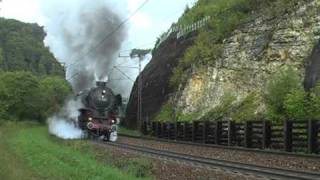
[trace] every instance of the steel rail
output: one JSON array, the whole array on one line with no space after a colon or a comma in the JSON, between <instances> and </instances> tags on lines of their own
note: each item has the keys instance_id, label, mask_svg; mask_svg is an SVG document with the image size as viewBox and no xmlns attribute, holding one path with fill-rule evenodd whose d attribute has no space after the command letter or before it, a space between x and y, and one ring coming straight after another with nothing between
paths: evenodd
<instances>
[{"instance_id":1,"label":"steel rail","mask_svg":"<svg viewBox=\"0 0 320 180\"><path fill-rule=\"evenodd\" d=\"M213 144L209 144L190 142L187 141L173 140L161 138L151 137L139 136L129 135L118 133L119 136L138 139L153 141L164 142L172 144L180 144L194 146L198 147L215 148L233 150L248 152L277 155L283 155L292 157L307 158L319 159L320 161L320 155L310 154L297 153L291 152L287 152L271 150L267 149L267 150L251 148L247 148L235 146L230 146Z\"/></svg>"},{"instance_id":2,"label":"steel rail","mask_svg":"<svg viewBox=\"0 0 320 180\"><path fill-rule=\"evenodd\" d=\"M273 179L278 179L299 180L320 180L320 173L304 171L300 171L278 168L268 167L236 162L217 159L200 157L187 154L173 152L164 150L160 150L146 147L139 146L112 142L108 142L104 144L111 146L127 150L135 151L140 153L147 154L169 159L181 161L194 164L201 165L228 170L230 170L234 172L238 172L246 174L250 174Z\"/></svg>"}]
</instances>

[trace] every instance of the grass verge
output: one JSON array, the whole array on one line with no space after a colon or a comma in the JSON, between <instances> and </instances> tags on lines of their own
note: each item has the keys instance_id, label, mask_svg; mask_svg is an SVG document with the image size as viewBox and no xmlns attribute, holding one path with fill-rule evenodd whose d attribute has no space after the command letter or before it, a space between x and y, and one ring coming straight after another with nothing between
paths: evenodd
<instances>
[{"instance_id":1,"label":"grass verge","mask_svg":"<svg viewBox=\"0 0 320 180\"><path fill-rule=\"evenodd\" d=\"M117 180L152 179L148 177L135 176L134 168L128 166L128 171L123 171L111 164L102 163L96 159L96 155L86 141L71 141L67 143L71 146L66 146L65 141L59 140L49 135L45 126L18 124L10 125L2 125L0 128L0 152L3 156L0 156L1 163L0 168L0 176L5 179L52 179L56 180L63 179L100 179ZM84 150L89 153L83 153Z\"/></svg>"},{"instance_id":2,"label":"grass verge","mask_svg":"<svg viewBox=\"0 0 320 180\"><path fill-rule=\"evenodd\" d=\"M138 130L134 130L128 129L124 127L119 127L119 133L121 134L135 136L141 136L142 135Z\"/></svg>"}]
</instances>

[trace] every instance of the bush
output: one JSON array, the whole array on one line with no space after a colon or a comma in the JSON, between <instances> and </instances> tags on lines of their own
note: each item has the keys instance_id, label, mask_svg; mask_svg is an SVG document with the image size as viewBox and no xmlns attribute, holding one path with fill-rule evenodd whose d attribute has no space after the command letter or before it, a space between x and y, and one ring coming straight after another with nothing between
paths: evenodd
<instances>
[{"instance_id":1,"label":"bush","mask_svg":"<svg viewBox=\"0 0 320 180\"><path fill-rule=\"evenodd\" d=\"M209 121L216 120L220 120L225 117L227 117L229 116L234 103L236 99L236 97L229 93L227 93L222 96L222 98L220 104L205 114L201 119L202 120Z\"/></svg>"},{"instance_id":2,"label":"bush","mask_svg":"<svg viewBox=\"0 0 320 180\"><path fill-rule=\"evenodd\" d=\"M302 89L302 84L297 72L290 68L288 68L288 69L280 71L280 72L271 77L271 78L267 83L266 87L266 91L264 97L266 103L267 109L267 115L268 119L273 120L282 120L287 117L286 116L285 108L284 104L288 94L295 91L296 90ZM288 103L291 101L287 99Z\"/></svg>"},{"instance_id":3,"label":"bush","mask_svg":"<svg viewBox=\"0 0 320 180\"><path fill-rule=\"evenodd\" d=\"M173 104L167 103L163 105L160 111L157 115L155 119L157 121L164 122L171 121L174 117L174 109L172 105Z\"/></svg>"},{"instance_id":4,"label":"bush","mask_svg":"<svg viewBox=\"0 0 320 180\"><path fill-rule=\"evenodd\" d=\"M1 112L2 118L7 119L12 119L16 118L21 119L25 118L28 119L38 118L37 116L39 111L38 108L42 106L40 104L42 99L38 98L40 93L39 88L39 82L37 78L30 73L24 72L10 72L8 73L0 73L0 93L1 105L2 109Z\"/></svg>"},{"instance_id":5,"label":"bush","mask_svg":"<svg viewBox=\"0 0 320 180\"><path fill-rule=\"evenodd\" d=\"M182 82L186 82L187 80L187 76L188 78L187 74L189 74L180 66L176 67L173 71L173 74L170 79L169 82L169 86L172 88L177 89Z\"/></svg>"},{"instance_id":6,"label":"bush","mask_svg":"<svg viewBox=\"0 0 320 180\"><path fill-rule=\"evenodd\" d=\"M306 110L309 116L309 119L320 119L320 84L318 83L314 89L312 89L307 98L308 98Z\"/></svg>"},{"instance_id":7,"label":"bush","mask_svg":"<svg viewBox=\"0 0 320 180\"><path fill-rule=\"evenodd\" d=\"M308 105L306 100L307 94L301 87L300 89L296 89L292 90L289 94L286 95L284 102L284 109L286 117L292 120L304 120L308 118L308 114L306 110L308 109L306 109Z\"/></svg>"},{"instance_id":8,"label":"bush","mask_svg":"<svg viewBox=\"0 0 320 180\"><path fill-rule=\"evenodd\" d=\"M256 115L257 107L260 105L258 104L260 100L258 93L251 93L248 95L238 104L234 106L236 107L232 109L234 109L231 113L231 119L239 122L245 121L256 120L257 118L257 113Z\"/></svg>"},{"instance_id":9,"label":"bush","mask_svg":"<svg viewBox=\"0 0 320 180\"><path fill-rule=\"evenodd\" d=\"M56 77L50 77L40 78L35 76L29 72L2 72L0 75L0 107L0 119L11 120L35 120L44 122L46 118L52 113L56 111L62 104L67 95L71 93L71 89L68 83L64 80L60 78Z\"/></svg>"},{"instance_id":10,"label":"bush","mask_svg":"<svg viewBox=\"0 0 320 180\"><path fill-rule=\"evenodd\" d=\"M182 112L178 112L176 115L176 120L180 122L190 122L194 121L199 120L199 118L201 114L199 113L189 113L183 114Z\"/></svg>"},{"instance_id":11,"label":"bush","mask_svg":"<svg viewBox=\"0 0 320 180\"><path fill-rule=\"evenodd\" d=\"M39 83L40 83L39 87L41 94L42 103L41 112L41 119L45 119L51 115L59 110L62 104L64 104L66 97L69 96L72 91L72 89L70 85L64 79L57 77L46 77L42 79L41 79Z\"/></svg>"}]
</instances>

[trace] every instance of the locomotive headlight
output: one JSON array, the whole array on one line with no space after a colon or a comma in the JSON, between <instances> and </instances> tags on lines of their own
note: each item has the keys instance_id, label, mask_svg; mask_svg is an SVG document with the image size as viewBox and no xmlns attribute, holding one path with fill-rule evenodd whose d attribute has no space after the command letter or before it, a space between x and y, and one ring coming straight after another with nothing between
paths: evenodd
<instances>
[{"instance_id":1,"label":"locomotive headlight","mask_svg":"<svg viewBox=\"0 0 320 180\"><path fill-rule=\"evenodd\" d=\"M113 125L115 122L115 120L110 121L112 122Z\"/></svg>"},{"instance_id":2,"label":"locomotive headlight","mask_svg":"<svg viewBox=\"0 0 320 180\"><path fill-rule=\"evenodd\" d=\"M89 117L88 120L91 121L93 120L92 117Z\"/></svg>"}]
</instances>

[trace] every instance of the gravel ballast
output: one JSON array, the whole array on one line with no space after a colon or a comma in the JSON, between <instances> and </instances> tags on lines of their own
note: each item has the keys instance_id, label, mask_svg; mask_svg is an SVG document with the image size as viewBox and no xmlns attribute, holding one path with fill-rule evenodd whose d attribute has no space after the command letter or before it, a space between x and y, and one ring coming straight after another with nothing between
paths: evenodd
<instances>
[{"instance_id":1,"label":"gravel ballast","mask_svg":"<svg viewBox=\"0 0 320 180\"><path fill-rule=\"evenodd\" d=\"M217 180L260 180L258 179L264 180L265 178L252 175L248 174L243 174L226 170L206 167L202 167L192 164L181 162L171 160L139 153L130 150L114 147L106 144L96 143L92 143L96 148L103 149L106 153L111 154L115 158L122 160L143 157L150 159L152 162L152 171L151 169L153 175L156 180ZM110 163L109 161L105 163Z\"/></svg>"},{"instance_id":2,"label":"gravel ballast","mask_svg":"<svg viewBox=\"0 0 320 180\"><path fill-rule=\"evenodd\" d=\"M231 161L245 163L258 165L270 167L274 167L305 171L311 171L320 172L320 163L319 159L308 157L309 158L295 156L274 154L248 151L248 152L237 150L219 148L198 146L193 145L181 144L176 144L167 142L163 142L152 140L139 139L135 138L124 137L120 137L117 142L122 143L135 145L164 150L180 153L183 153L198 156L219 159Z\"/></svg>"}]
</instances>

